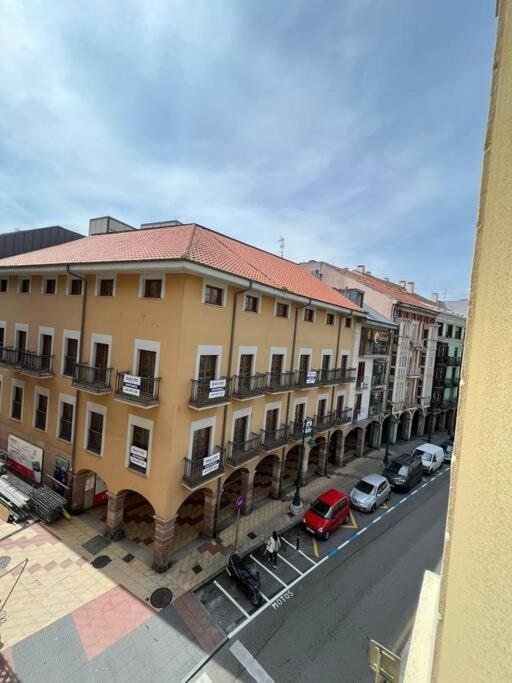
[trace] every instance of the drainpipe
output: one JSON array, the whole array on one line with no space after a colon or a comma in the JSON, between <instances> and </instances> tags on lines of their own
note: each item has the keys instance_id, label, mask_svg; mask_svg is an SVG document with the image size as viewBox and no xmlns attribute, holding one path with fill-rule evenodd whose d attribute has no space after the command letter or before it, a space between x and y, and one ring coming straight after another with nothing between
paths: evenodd
<instances>
[{"instance_id":1,"label":"drainpipe","mask_svg":"<svg viewBox=\"0 0 512 683\"><path fill-rule=\"evenodd\" d=\"M227 377L229 382L231 377L233 352L234 346L234 340L237 306L238 296L252 289L253 281L249 280L247 288L234 292L231 326L229 347ZM215 512L213 528L213 537L217 539L217 531L219 508L221 489L221 477L217 481L217 499L215 508ZM224 447L226 431L228 405L224 405L221 439L221 447Z\"/></svg>"},{"instance_id":2,"label":"drainpipe","mask_svg":"<svg viewBox=\"0 0 512 683\"><path fill-rule=\"evenodd\" d=\"M337 367L337 363L339 355L340 340L341 332L341 325L343 317L340 314L339 319L337 338L336 348L335 363L335 368ZM336 385L333 385L332 390L331 409L331 413L334 409L334 402Z\"/></svg>"},{"instance_id":3,"label":"drainpipe","mask_svg":"<svg viewBox=\"0 0 512 683\"><path fill-rule=\"evenodd\" d=\"M75 395L74 427L72 437L70 471L70 482L71 484L69 492L70 499L69 504L72 508L72 499L73 479L75 467L77 431L79 411L80 390L76 388ZM67 274L81 280L83 284L82 301L79 344L78 347L78 362L80 363L82 359L83 343L86 310L87 294L87 282L86 278L71 270L67 264L66 269Z\"/></svg>"}]
</instances>

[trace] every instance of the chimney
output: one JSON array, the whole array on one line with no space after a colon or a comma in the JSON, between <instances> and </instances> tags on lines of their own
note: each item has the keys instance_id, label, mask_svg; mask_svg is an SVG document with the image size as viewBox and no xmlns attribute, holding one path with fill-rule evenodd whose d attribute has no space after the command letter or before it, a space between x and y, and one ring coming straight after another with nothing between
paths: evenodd
<instances>
[{"instance_id":1,"label":"chimney","mask_svg":"<svg viewBox=\"0 0 512 683\"><path fill-rule=\"evenodd\" d=\"M414 293L414 282L410 281L408 281L406 287L407 291L410 293Z\"/></svg>"},{"instance_id":2,"label":"chimney","mask_svg":"<svg viewBox=\"0 0 512 683\"><path fill-rule=\"evenodd\" d=\"M384 277L383 279L388 282L390 281L390 278L388 277Z\"/></svg>"},{"instance_id":3,"label":"chimney","mask_svg":"<svg viewBox=\"0 0 512 683\"><path fill-rule=\"evenodd\" d=\"M406 281L404 280L400 280L399 283L400 286L404 288L405 288L406 284Z\"/></svg>"},{"instance_id":4,"label":"chimney","mask_svg":"<svg viewBox=\"0 0 512 683\"><path fill-rule=\"evenodd\" d=\"M371 275L371 271L367 270L366 273L366 274Z\"/></svg>"},{"instance_id":5,"label":"chimney","mask_svg":"<svg viewBox=\"0 0 512 683\"><path fill-rule=\"evenodd\" d=\"M356 267L356 271L362 274L366 273L365 272L365 265L359 265Z\"/></svg>"},{"instance_id":6,"label":"chimney","mask_svg":"<svg viewBox=\"0 0 512 683\"><path fill-rule=\"evenodd\" d=\"M439 299L439 295L438 292L433 292L431 297L434 302L437 303Z\"/></svg>"}]
</instances>

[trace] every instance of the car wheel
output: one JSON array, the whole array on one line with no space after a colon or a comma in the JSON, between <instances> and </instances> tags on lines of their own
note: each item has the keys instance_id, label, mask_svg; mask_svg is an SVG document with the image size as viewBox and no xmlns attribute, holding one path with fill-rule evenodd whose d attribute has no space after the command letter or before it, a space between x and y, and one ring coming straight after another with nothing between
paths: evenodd
<instances>
[{"instance_id":1,"label":"car wheel","mask_svg":"<svg viewBox=\"0 0 512 683\"><path fill-rule=\"evenodd\" d=\"M324 532L323 536L323 540L326 541L328 540L330 536L330 532L326 531L327 532Z\"/></svg>"},{"instance_id":2,"label":"car wheel","mask_svg":"<svg viewBox=\"0 0 512 683\"><path fill-rule=\"evenodd\" d=\"M374 503L373 506L372 506L370 511L371 513L375 512L376 508L376 506Z\"/></svg>"},{"instance_id":3,"label":"car wheel","mask_svg":"<svg viewBox=\"0 0 512 683\"><path fill-rule=\"evenodd\" d=\"M389 501L389 500L391 496L391 492L389 492L386 498L386 502Z\"/></svg>"},{"instance_id":4,"label":"car wheel","mask_svg":"<svg viewBox=\"0 0 512 683\"><path fill-rule=\"evenodd\" d=\"M262 602L262 598L261 594L257 594L253 593L252 595L251 593L251 602L254 606L258 607L260 606Z\"/></svg>"}]
</instances>

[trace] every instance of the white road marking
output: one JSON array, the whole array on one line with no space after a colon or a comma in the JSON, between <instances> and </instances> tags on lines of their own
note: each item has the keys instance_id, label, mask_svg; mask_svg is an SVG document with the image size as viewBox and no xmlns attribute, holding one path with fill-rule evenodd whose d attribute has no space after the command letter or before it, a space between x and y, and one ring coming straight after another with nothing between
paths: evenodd
<instances>
[{"instance_id":1,"label":"white road marking","mask_svg":"<svg viewBox=\"0 0 512 683\"><path fill-rule=\"evenodd\" d=\"M383 515L381 515L379 516L373 520L373 524L375 524L380 521L383 517ZM393 509L392 507L391 509Z\"/></svg>"},{"instance_id":2,"label":"white road marking","mask_svg":"<svg viewBox=\"0 0 512 683\"><path fill-rule=\"evenodd\" d=\"M303 572L298 569L297 567L287 560L279 553L278 552L278 557L280 558L288 565L300 575L304 574L303 573Z\"/></svg>"},{"instance_id":3,"label":"white road marking","mask_svg":"<svg viewBox=\"0 0 512 683\"><path fill-rule=\"evenodd\" d=\"M240 641L235 641L230 648L230 650L233 655L243 666L252 677L259 683L275 683L274 681L267 673L259 663L251 654Z\"/></svg>"},{"instance_id":4,"label":"white road marking","mask_svg":"<svg viewBox=\"0 0 512 683\"><path fill-rule=\"evenodd\" d=\"M233 603L248 619L250 615L246 612L246 611L216 580L214 580L214 585Z\"/></svg>"},{"instance_id":5,"label":"white road marking","mask_svg":"<svg viewBox=\"0 0 512 683\"><path fill-rule=\"evenodd\" d=\"M210 678L206 672L203 672L200 677L196 679L196 683L213 683L212 679Z\"/></svg>"},{"instance_id":6,"label":"white road marking","mask_svg":"<svg viewBox=\"0 0 512 683\"><path fill-rule=\"evenodd\" d=\"M283 581L275 574L256 558L251 554L250 557L258 564L268 573L280 583L285 587L287 587L287 584Z\"/></svg>"},{"instance_id":7,"label":"white road marking","mask_svg":"<svg viewBox=\"0 0 512 683\"><path fill-rule=\"evenodd\" d=\"M365 527L363 528L356 533L356 536L358 536L362 534L366 531L368 527Z\"/></svg>"},{"instance_id":8,"label":"white road marking","mask_svg":"<svg viewBox=\"0 0 512 683\"><path fill-rule=\"evenodd\" d=\"M306 554L302 551L300 549L298 550L297 551L296 546L289 542L286 538L282 537L280 538L284 541L291 547L298 552L312 564L316 564L316 562Z\"/></svg>"},{"instance_id":9,"label":"white road marking","mask_svg":"<svg viewBox=\"0 0 512 683\"><path fill-rule=\"evenodd\" d=\"M260 592L262 596L266 602L270 602L269 598L260 590Z\"/></svg>"}]
</instances>

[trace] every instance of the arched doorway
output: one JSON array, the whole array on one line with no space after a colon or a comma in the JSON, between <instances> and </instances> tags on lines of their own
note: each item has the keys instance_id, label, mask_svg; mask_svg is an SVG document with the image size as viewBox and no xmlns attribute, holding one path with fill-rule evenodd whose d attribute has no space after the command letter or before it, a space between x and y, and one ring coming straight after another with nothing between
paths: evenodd
<instances>
[{"instance_id":1,"label":"arched doorway","mask_svg":"<svg viewBox=\"0 0 512 683\"><path fill-rule=\"evenodd\" d=\"M378 422L373 421L367 425L365 429L364 440L364 446L362 455L364 455L373 449L373 441L374 429L379 428Z\"/></svg>"},{"instance_id":2,"label":"arched doorway","mask_svg":"<svg viewBox=\"0 0 512 683\"><path fill-rule=\"evenodd\" d=\"M73 477L72 484L72 509L75 511L86 511L96 507L107 506L107 495L108 487L106 483L98 474L91 470L81 470ZM106 507L104 517L106 518Z\"/></svg>"},{"instance_id":3,"label":"arched doorway","mask_svg":"<svg viewBox=\"0 0 512 683\"><path fill-rule=\"evenodd\" d=\"M413 416L412 421L411 433L411 437L415 437L418 436L419 420L420 420L421 412L420 410L416 410Z\"/></svg>"},{"instance_id":4,"label":"arched doorway","mask_svg":"<svg viewBox=\"0 0 512 683\"><path fill-rule=\"evenodd\" d=\"M360 431L360 428L354 428L346 434L345 441L344 459L343 462L344 465L352 460L356 457L357 451L358 432Z\"/></svg>"},{"instance_id":5,"label":"arched doorway","mask_svg":"<svg viewBox=\"0 0 512 683\"><path fill-rule=\"evenodd\" d=\"M253 505L271 496L273 476L273 469L279 459L276 454L270 454L265 457L257 464L253 484Z\"/></svg>"},{"instance_id":6,"label":"arched doorway","mask_svg":"<svg viewBox=\"0 0 512 683\"><path fill-rule=\"evenodd\" d=\"M325 446L326 442L325 438L320 436L315 438L316 445L311 448L309 452L307 472L305 474L305 479L309 480L317 476L321 476L319 473L321 451Z\"/></svg>"},{"instance_id":7,"label":"arched doorway","mask_svg":"<svg viewBox=\"0 0 512 683\"><path fill-rule=\"evenodd\" d=\"M397 434L397 440L403 440L405 437L406 424L407 416L408 414L404 412L400 415L398 419Z\"/></svg>"},{"instance_id":8,"label":"arched doorway","mask_svg":"<svg viewBox=\"0 0 512 683\"><path fill-rule=\"evenodd\" d=\"M290 449L286 455L283 474L283 488L287 488L296 483L300 463L300 456L301 446L297 445Z\"/></svg>"},{"instance_id":9,"label":"arched doorway","mask_svg":"<svg viewBox=\"0 0 512 683\"><path fill-rule=\"evenodd\" d=\"M204 522L205 500L206 489L200 489L191 493L181 504L177 511L177 515L174 529L173 552L195 541L204 532Z\"/></svg>"},{"instance_id":10,"label":"arched doorway","mask_svg":"<svg viewBox=\"0 0 512 683\"><path fill-rule=\"evenodd\" d=\"M329 441L328 460L329 464L336 465L340 460L340 452L343 446L343 433L339 430L335 430L331 436Z\"/></svg>"},{"instance_id":11,"label":"arched doorway","mask_svg":"<svg viewBox=\"0 0 512 683\"><path fill-rule=\"evenodd\" d=\"M138 492L128 490L124 499L123 520L123 530L126 538L144 547L149 551L152 551L155 530L154 509L150 502Z\"/></svg>"},{"instance_id":12,"label":"arched doorway","mask_svg":"<svg viewBox=\"0 0 512 683\"><path fill-rule=\"evenodd\" d=\"M390 425L391 423L389 414L384 417L382 424L382 427L380 445L381 447L387 445L389 434Z\"/></svg>"},{"instance_id":13,"label":"arched doorway","mask_svg":"<svg viewBox=\"0 0 512 683\"><path fill-rule=\"evenodd\" d=\"M237 499L242 493L242 488L243 478L247 471L246 469L242 468L233 472L225 481L223 485L219 504L218 523L218 530L225 528L226 522L236 515L235 503Z\"/></svg>"},{"instance_id":14,"label":"arched doorway","mask_svg":"<svg viewBox=\"0 0 512 683\"><path fill-rule=\"evenodd\" d=\"M427 415L425 419L424 436L428 438L430 434L434 433L434 426L435 428L434 419L435 417L433 413L427 413Z\"/></svg>"}]
</instances>

